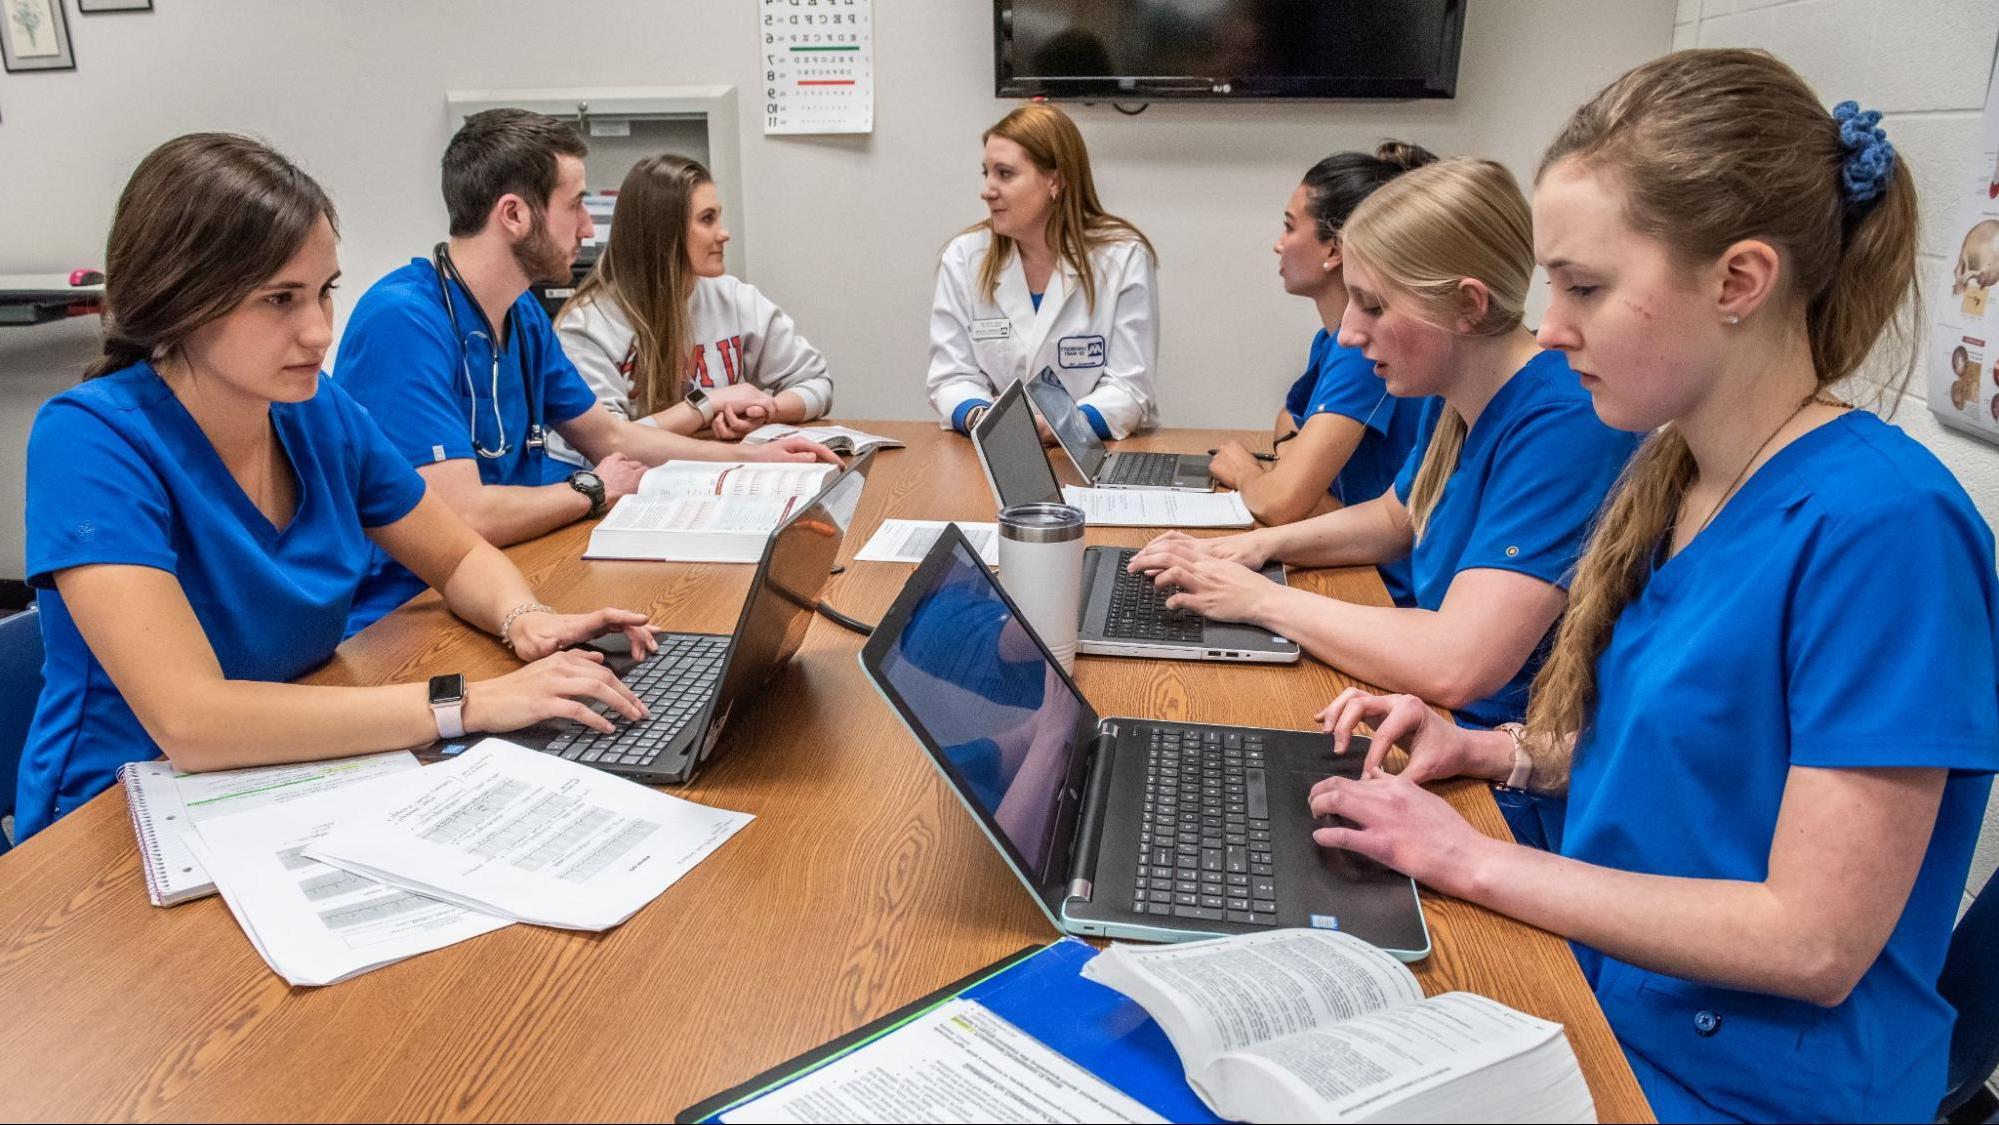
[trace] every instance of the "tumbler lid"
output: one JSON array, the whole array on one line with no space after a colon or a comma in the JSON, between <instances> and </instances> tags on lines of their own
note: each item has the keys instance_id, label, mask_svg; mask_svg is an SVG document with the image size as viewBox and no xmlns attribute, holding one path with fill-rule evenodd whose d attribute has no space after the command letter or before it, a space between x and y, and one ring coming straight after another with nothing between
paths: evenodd
<instances>
[{"instance_id":1,"label":"tumbler lid","mask_svg":"<svg viewBox=\"0 0 1999 1125\"><path fill-rule=\"evenodd\" d=\"M1005 508L998 513L998 525L1000 537L1018 542L1031 543L1067 542L1081 538L1084 532L1085 514L1077 507L1058 503L1033 503Z\"/></svg>"}]
</instances>

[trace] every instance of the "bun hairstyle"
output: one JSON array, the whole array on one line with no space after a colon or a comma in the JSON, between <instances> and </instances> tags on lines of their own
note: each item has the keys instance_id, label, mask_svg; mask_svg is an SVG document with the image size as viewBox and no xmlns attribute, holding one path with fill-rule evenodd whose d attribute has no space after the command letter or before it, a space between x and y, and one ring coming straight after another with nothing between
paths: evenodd
<instances>
[{"instance_id":1,"label":"bun hairstyle","mask_svg":"<svg viewBox=\"0 0 1999 1125\"><path fill-rule=\"evenodd\" d=\"M1308 170L1302 181L1307 190L1308 208L1322 244L1334 241L1355 209L1374 191L1402 173L1434 163L1439 159L1421 146L1390 140L1385 141L1370 154L1352 151L1340 152L1322 159Z\"/></svg>"},{"instance_id":2,"label":"bun hairstyle","mask_svg":"<svg viewBox=\"0 0 1999 1125\"><path fill-rule=\"evenodd\" d=\"M699 161L663 152L643 158L629 170L620 187L610 237L592 269L558 313L557 320L585 301L614 301L634 330L634 403L642 415L656 413L683 401L688 389L686 374L695 342L688 307L698 277L688 256L687 234L692 216L692 195L701 184L713 183L711 174Z\"/></svg>"},{"instance_id":3,"label":"bun hairstyle","mask_svg":"<svg viewBox=\"0 0 1999 1125\"><path fill-rule=\"evenodd\" d=\"M107 242L103 355L86 369L86 380L172 354L196 330L228 313L292 259L322 215L337 230L337 218L330 200L311 177L269 146L247 137L224 133L196 133L161 144L139 163L117 201Z\"/></svg>"},{"instance_id":4,"label":"bun hairstyle","mask_svg":"<svg viewBox=\"0 0 1999 1125\"><path fill-rule=\"evenodd\" d=\"M1628 223L1672 250L1689 269L1710 263L1737 241L1759 238L1782 254L1785 285L1770 313L1801 320L1821 388L1851 377L1885 336L1903 347L1895 358L1904 380L1913 366L1913 330L1905 313L1914 309L1917 208L1913 178L1875 124L1879 116L1847 103L1830 113L1800 76L1766 52L1730 49L1681 51L1640 66L1617 80L1577 111L1544 156L1537 179L1559 164L1594 174L1621 193ZM1596 701L1595 668L1619 615L1641 589L1697 469L1683 436L1670 424L1645 441L1611 495L1572 582L1569 604L1550 654L1533 686L1527 722L1544 750L1584 731ZM1545 764L1554 778L1566 774L1567 754Z\"/></svg>"},{"instance_id":5,"label":"bun hairstyle","mask_svg":"<svg viewBox=\"0 0 1999 1125\"><path fill-rule=\"evenodd\" d=\"M1342 235L1348 259L1363 261L1397 299L1413 302L1428 323L1456 333L1467 314L1460 286L1465 279L1478 279L1489 293L1486 309L1469 329L1471 335L1498 337L1521 326L1533 265L1531 213L1514 177L1502 165L1483 159L1456 159L1423 165L1397 175L1368 195L1346 222ZM1418 540L1460 456L1468 426L1457 410L1443 408L1411 489L1408 508Z\"/></svg>"},{"instance_id":6,"label":"bun hairstyle","mask_svg":"<svg viewBox=\"0 0 1999 1125\"><path fill-rule=\"evenodd\" d=\"M982 143L996 136L1017 143L1040 172L1057 180L1060 190L1046 222L1046 245L1077 271L1088 308L1094 310L1096 279L1088 257L1094 248L1118 241L1137 241L1156 262L1153 246L1133 223L1105 211L1097 195L1085 144L1071 117L1052 104L1035 102L1013 109L981 136ZM980 293L988 301L994 299L1001 273L1015 251L1012 239L993 232L979 272ZM990 218L969 229L991 230Z\"/></svg>"}]
</instances>

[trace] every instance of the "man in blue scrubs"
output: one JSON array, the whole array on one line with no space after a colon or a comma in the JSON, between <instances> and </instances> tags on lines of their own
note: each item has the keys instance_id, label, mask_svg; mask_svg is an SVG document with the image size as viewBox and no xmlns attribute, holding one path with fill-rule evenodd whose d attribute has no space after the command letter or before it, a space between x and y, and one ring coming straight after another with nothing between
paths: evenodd
<instances>
[{"instance_id":1,"label":"man in blue scrubs","mask_svg":"<svg viewBox=\"0 0 1999 1125\"><path fill-rule=\"evenodd\" d=\"M634 490L645 468L670 459L838 461L829 451L798 438L750 447L700 440L615 416L606 410L563 353L546 312L528 289L537 282L567 281L580 244L595 232L584 202L586 144L573 129L554 119L522 110L500 109L470 116L445 150L442 180L452 236L428 258L417 258L378 281L359 301L342 337L335 376L345 390L368 409L393 444L446 502L489 541L502 546L537 536L582 518L601 516L608 505ZM421 580L377 549L347 625L351 635L424 589ZM593 462L595 470L576 470L548 456L542 441L551 428Z\"/></svg>"}]
</instances>

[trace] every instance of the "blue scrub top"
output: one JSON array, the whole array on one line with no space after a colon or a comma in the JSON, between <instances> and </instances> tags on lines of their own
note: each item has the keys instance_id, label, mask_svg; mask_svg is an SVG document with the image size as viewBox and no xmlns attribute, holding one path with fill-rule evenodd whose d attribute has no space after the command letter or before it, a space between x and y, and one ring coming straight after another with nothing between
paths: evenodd
<instances>
[{"instance_id":1,"label":"blue scrub top","mask_svg":"<svg viewBox=\"0 0 1999 1125\"><path fill-rule=\"evenodd\" d=\"M1954 1011L1935 991L1999 753L1999 592L1992 534L1950 473L1919 443L1870 414L1855 411L1812 431L1777 452L1680 554L1664 562L1621 616L1598 666L1596 713L1576 753L1562 851L1578 859L1623 870L1700 879L1763 881L1790 768L1934 767L1952 770L1913 892L1884 949L1847 1000L1834 1008L1670 978L1579 949L1583 967L1660 1120L1932 1120L1942 1094Z\"/></svg>"},{"instance_id":2,"label":"blue scrub top","mask_svg":"<svg viewBox=\"0 0 1999 1125\"><path fill-rule=\"evenodd\" d=\"M30 836L113 783L118 766L161 753L82 639L53 580L61 570L91 564L138 565L174 574L227 678L243 680L290 681L327 659L338 643L372 546L363 529L394 523L421 501L425 483L389 445L367 413L329 379L305 402L272 404L270 415L297 482L297 511L282 532L275 528L237 484L198 425L149 364L141 363L68 390L43 403L31 431L27 451L27 573L38 598L45 648L45 682L23 752L17 789L16 834Z\"/></svg>"},{"instance_id":3,"label":"blue scrub top","mask_svg":"<svg viewBox=\"0 0 1999 1125\"><path fill-rule=\"evenodd\" d=\"M1388 394L1385 383L1359 349L1339 345L1331 332L1321 328L1312 340L1306 369L1288 391L1284 405L1294 424L1302 429L1309 418L1325 412L1347 417L1363 425L1361 440L1327 491L1345 507L1373 500L1388 492L1423 431L1422 420L1428 398L1401 398ZM1404 558L1379 566L1384 582L1397 605L1407 607L1415 605L1408 560Z\"/></svg>"},{"instance_id":4,"label":"blue scrub top","mask_svg":"<svg viewBox=\"0 0 1999 1125\"><path fill-rule=\"evenodd\" d=\"M532 294L524 293L510 309L500 361L498 404L502 426L495 427L491 347L474 298L461 284L451 281L457 323L455 332L431 260L419 258L385 276L362 296L346 326L336 360L335 378L374 418L409 465L420 466L468 457L476 463L482 480L487 485L536 486L565 480L574 467L526 445L531 399L539 403L541 424L550 429L578 418L596 405L596 397L562 350L546 312ZM416 576L377 549L347 628L350 636L425 589ZM491 458L475 454L475 445L491 452L506 446L505 456Z\"/></svg>"},{"instance_id":5,"label":"blue scrub top","mask_svg":"<svg viewBox=\"0 0 1999 1125\"><path fill-rule=\"evenodd\" d=\"M1457 574L1474 568L1516 571L1566 589L1596 514L1641 436L1609 428L1596 417L1590 398L1560 352L1543 350L1515 373L1493 397L1466 436L1459 460L1410 558L1416 606L1438 610ZM1546 638L1527 662L1500 691L1456 711L1460 724L1487 727L1524 718L1529 686L1545 654ZM1422 414L1420 438L1393 484L1398 498L1405 505L1445 404L1433 398Z\"/></svg>"}]
</instances>

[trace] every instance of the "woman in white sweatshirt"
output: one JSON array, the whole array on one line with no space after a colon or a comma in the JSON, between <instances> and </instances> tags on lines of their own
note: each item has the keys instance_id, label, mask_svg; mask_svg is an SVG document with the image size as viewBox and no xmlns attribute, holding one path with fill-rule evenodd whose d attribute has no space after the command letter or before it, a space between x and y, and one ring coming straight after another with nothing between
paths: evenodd
<instances>
[{"instance_id":1,"label":"woman in white sweatshirt","mask_svg":"<svg viewBox=\"0 0 1999 1125\"><path fill-rule=\"evenodd\" d=\"M832 404L833 388L823 356L797 332L791 318L753 286L725 273L723 248L729 239L712 176L700 162L662 153L639 161L620 187L610 239L596 265L558 315L557 330L565 353L611 412L681 433L709 430L716 439L735 440L766 423L797 423L824 415ZM580 456L552 436L549 449L557 456L581 464Z\"/></svg>"}]
</instances>

